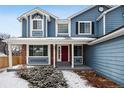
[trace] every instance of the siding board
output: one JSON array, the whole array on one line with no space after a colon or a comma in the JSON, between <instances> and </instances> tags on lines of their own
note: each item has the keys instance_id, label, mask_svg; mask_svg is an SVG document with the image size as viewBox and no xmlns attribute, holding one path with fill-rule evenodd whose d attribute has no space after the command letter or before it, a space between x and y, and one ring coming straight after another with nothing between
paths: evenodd
<instances>
[{"instance_id":1,"label":"siding board","mask_svg":"<svg viewBox=\"0 0 124 93\"><path fill-rule=\"evenodd\" d=\"M124 74L124 36L120 36L120 37L115 38L108 41L103 42L95 45L90 46L86 46L84 47L85 53L85 63L93 68L99 73L103 75L117 83L123 86L124 86L124 76L123 78Z\"/></svg>"}]
</instances>

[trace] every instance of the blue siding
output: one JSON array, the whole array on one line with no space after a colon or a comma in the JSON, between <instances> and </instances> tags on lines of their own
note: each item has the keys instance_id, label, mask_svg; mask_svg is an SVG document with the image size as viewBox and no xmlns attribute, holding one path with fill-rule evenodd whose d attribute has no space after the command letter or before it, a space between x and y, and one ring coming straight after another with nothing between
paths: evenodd
<instances>
[{"instance_id":1,"label":"blue siding","mask_svg":"<svg viewBox=\"0 0 124 93\"><path fill-rule=\"evenodd\" d=\"M101 43L91 46L86 46L84 50L85 50L85 63L90 66L103 75L104 75L110 79L124 86L124 36L122 36L117 38Z\"/></svg>"},{"instance_id":2,"label":"blue siding","mask_svg":"<svg viewBox=\"0 0 124 93\"><path fill-rule=\"evenodd\" d=\"M98 23L98 34L97 35L98 37L103 35L103 18L99 20Z\"/></svg>"},{"instance_id":3,"label":"blue siding","mask_svg":"<svg viewBox=\"0 0 124 93\"><path fill-rule=\"evenodd\" d=\"M52 17L50 17L51 21L49 22L48 23L48 37L55 37L56 25L55 21L57 21Z\"/></svg>"},{"instance_id":4,"label":"blue siding","mask_svg":"<svg viewBox=\"0 0 124 93\"><path fill-rule=\"evenodd\" d=\"M30 37L30 16L28 16L28 37Z\"/></svg>"},{"instance_id":5,"label":"blue siding","mask_svg":"<svg viewBox=\"0 0 124 93\"><path fill-rule=\"evenodd\" d=\"M96 21L97 17L101 14L98 10L98 7L100 6L97 6L93 8L84 13L81 14L71 19L71 33L72 37L78 37L82 36L81 37L83 36L86 37L84 36L91 37L97 36L98 33L97 28L97 22ZM76 22L78 22L79 21L90 21L94 22L94 31L93 29L94 33L95 34L89 35L77 35L76 32ZM105 11L107 9L104 5Z\"/></svg>"},{"instance_id":6,"label":"blue siding","mask_svg":"<svg viewBox=\"0 0 124 93\"><path fill-rule=\"evenodd\" d=\"M32 36L35 37L42 37L43 35L43 31L32 31Z\"/></svg>"},{"instance_id":7,"label":"blue siding","mask_svg":"<svg viewBox=\"0 0 124 93\"><path fill-rule=\"evenodd\" d=\"M116 9L112 11L107 14L106 15L106 33L108 33L117 28L124 25L124 15L123 17L124 11L124 6L121 6Z\"/></svg>"},{"instance_id":8,"label":"blue siding","mask_svg":"<svg viewBox=\"0 0 124 93\"><path fill-rule=\"evenodd\" d=\"M28 64L33 65L47 65L48 63L48 57L28 57L28 61L29 59Z\"/></svg>"},{"instance_id":9,"label":"blue siding","mask_svg":"<svg viewBox=\"0 0 124 93\"><path fill-rule=\"evenodd\" d=\"M26 19L22 19L22 37L27 37L27 20Z\"/></svg>"},{"instance_id":10,"label":"blue siding","mask_svg":"<svg viewBox=\"0 0 124 93\"><path fill-rule=\"evenodd\" d=\"M69 34L58 34L57 37L69 37Z\"/></svg>"}]
</instances>

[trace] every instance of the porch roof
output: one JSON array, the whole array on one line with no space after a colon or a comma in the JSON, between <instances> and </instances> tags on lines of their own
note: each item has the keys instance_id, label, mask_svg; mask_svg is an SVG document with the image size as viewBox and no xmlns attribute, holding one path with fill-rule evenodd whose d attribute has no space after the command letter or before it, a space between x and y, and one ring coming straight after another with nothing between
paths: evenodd
<instances>
[{"instance_id":1,"label":"porch roof","mask_svg":"<svg viewBox=\"0 0 124 93\"><path fill-rule=\"evenodd\" d=\"M95 38L80 37L76 38L78 37L49 37L45 38L10 38L2 41L7 43L10 44L86 44L91 41L95 40Z\"/></svg>"}]
</instances>

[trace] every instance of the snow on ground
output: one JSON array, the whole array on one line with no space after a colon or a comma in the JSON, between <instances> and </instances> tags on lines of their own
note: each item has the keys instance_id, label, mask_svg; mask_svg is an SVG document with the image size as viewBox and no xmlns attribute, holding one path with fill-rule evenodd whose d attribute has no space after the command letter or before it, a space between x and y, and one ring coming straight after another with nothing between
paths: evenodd
<instances>
[{"instance_id":1,"label":"snow on ground","mask_svg":"<svg viewBox=\"0 0 124 93\"><path fill-rule=\"evenodd\" d=\"M20 78L16 75L16 72L9 72L3 71L5 72L1 72L0 75L0 88L28 88L28 82L27 81Z\"/></svg>"},{"instance_id":2,"label":"snow on ground","mask_svg":"<svg viewBox=\"0 0 124 93\"><path fill-rule=\"evenodd\" d=\"M16 69L17 69L25 67L27 68L31 68L35 66L28 66L24 65L26 66L22 65L16 65L11 68Z\"/></svg>"},{"instance_id":3,"label":"snow on ground","mask_svg":"<svg viewBox=\"0 0 124 93\"><path fill-rule=\"evenodd\" d=\"M0 52L0 57L3 57L8 55L3 54L5 53Z\"/></svg>"},{"instance_id":4,"label":"snow on ground","mask_svg":"<svg viewBox=\"0 0 124 93\"><path fill-rule=\"evenodd\" d=\"M72 71L68 71L64 70L62 72L65 79L66 79L67 83L69 86L69 88L91 88L93 87L86 82L88 81L84 79L84 80L80 78L81 77Z\"/></svg>"}]
</instances>

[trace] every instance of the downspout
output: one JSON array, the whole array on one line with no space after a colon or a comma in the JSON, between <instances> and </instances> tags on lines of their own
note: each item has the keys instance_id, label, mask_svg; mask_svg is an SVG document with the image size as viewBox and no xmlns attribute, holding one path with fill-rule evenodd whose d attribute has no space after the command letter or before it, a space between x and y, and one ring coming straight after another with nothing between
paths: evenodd
<instances>
[{"instance_id":1,"label":"downspout","mask_svg":"<svg viewBox=\"0 0 124 93\"><path fill-rule=\"evenodd\" d=\"M105 14L103 17L103 35L107 34L106 33L105 21Z\"/></svg>"}]
</instances>

